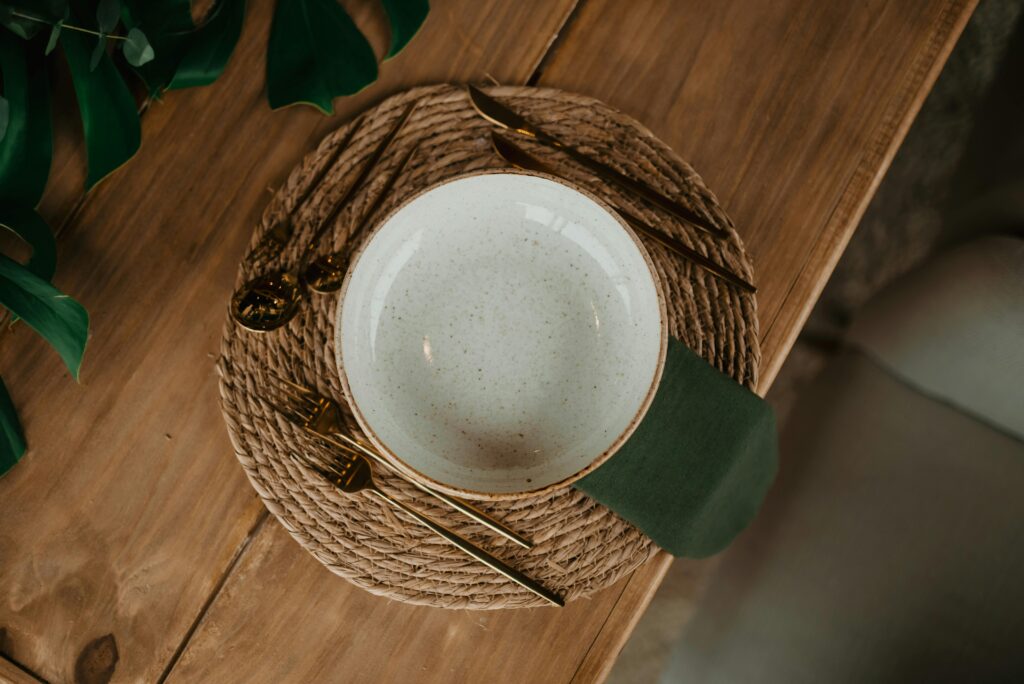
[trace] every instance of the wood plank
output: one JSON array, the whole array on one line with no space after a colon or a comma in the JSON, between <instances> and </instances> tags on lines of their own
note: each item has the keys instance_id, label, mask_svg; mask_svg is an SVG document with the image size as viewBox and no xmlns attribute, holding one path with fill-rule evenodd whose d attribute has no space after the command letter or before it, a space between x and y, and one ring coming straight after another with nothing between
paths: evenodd
<instances>
[{"instance_id":1,"label":"wood plank","mask_svg":"<svg viewBox=\"0 0 1024 684\"><path fill-rule=\"evenodd\" d=\"M900 3L875 0L865 3L760 2L737 0L715 4L647 2L619 3L591 0L583 4L553 57L547 60L541 83L593 94L640 118L695 165L717 191L757 260L766 368L759 389L766 390L897 145L973 6L972 2ZM339 587L315 563L278 548L285 533L269 523L213 605L171 676L182 681L216 680L242 672L248 681L274 681L286 677L375 681L600 681L672 560L663 553L616 586L564 609L493 613L444 612L397 604ZM253 663L251 653L267 653ZM227 644L241 645L224 654Z\"/></svg>"},{"instance_id":2,"label":"wood plank","mask_svg":"<svg viewBox=\"0 0 1024 684\"><path fill-rule=\"evenodd\" d=\"M719 3L586 0L545 66L540 82L595 95L638 117L695 164L732 214L757 261L766 367L758 391L766 391L790 344L911 119L972 8L973 2L909 3L874 0L862 4L733 0ZM339 584L312 560L285 547L286 535L272 521L260 534L207 613L171 675L171 681L216 681L236 677L251 681L310 680L447 682L452 681L601 681L672 560L663 553L619 584L565 609L479 613L427 610L372 597Z\"/></svg>"},{"instance_id":3,"label":"wood plank","mask_svg":"<svg viewBox=\"0 0 1024 684\"><path fill-rule=\"evenodd\" d=\"M545 608L513 611L456 611L412 606L377 597L349 586L301 549L275 520L269 520L229 580L170 676L168 682L219 681L273 682L292 681L395 682L567 682L610 607L608 593L595 601L579 601L561 610Z\"/></svg>"},{"instance_id":4,"label":"wood plank","mask_svg":"<svg viewBox=\"0 0 1024 684\"><path fill-rule=\"evenodd\" d=\"M238 262L271 188L341 119L406 86L439 81L478 79L487 71L508 82L524 81L536 66L573 2L487 4L466 0L437 3L422 32L402 55L382 66L382 80L358 96L339 102L339 115L328 119L304 106L271 113L265 102L264 55L273 1L250 2L243 38L223 78L214 86L169 94L145 113L142 149L131 163L100 184L63 232L57 285L79 297L93 315L93 331L79 386L69 379L56 356L24 326L16 326L0 348L0 367L17 403L31 445L26 458L0 481L0 625L7 632L1 650L49 681L72 681L77 660L113 664L115 681L157 681L247 536L265 513L233 456L219 412L213 364ZM389 39L378 3L347 2L381 55ZM311 560L296 546L287 542L293 560ZM355 591L334 577L333 586Z\"/></svg>"},{"instance_id":5,"label":"wood plank","mask_svg":"<svg viewBox=\"0 0 1024 684\"><path fill-rule=\"evenodd\" d=\"M40 680L3 657L0 657L0 684L39 684Z\"/></svg>"},{"instance_id":6,"label":"wood plank","mask_svg":"<svg viewBox=\"0 0 1024 684\"><path fill-rule=\"evenodd\" d=\"M638 117L699 171L736 223L754 262L760 290L758 301L764 358L762 392L775 375L940 68L976 4L975 0L914 1L870 0L860 3L822 3L803 0L734 0L730 2L620 3L609 0L592 0L584 4L558 52L547 63L541 83L586 92Z\"/></svg>"},{"instance_id":7,"label":"wood plank","mask_svg":"<svg viewBox=\"0 0 1024 684\"><path fill-rule=\"evenodd\" d=\"M582 7L562 48L547 62L542 83L587 92L637 116L700 172L735 222L753 259L760 289L758 300L763 360L757 393L766 393L925 98L976 5L976 1L831 3L787 2L676 3L671 12L663 3L623 4L593 0ZM603 681L673 559L663 552L633 574L572 681Z\"/></svg>"}]
</instances>

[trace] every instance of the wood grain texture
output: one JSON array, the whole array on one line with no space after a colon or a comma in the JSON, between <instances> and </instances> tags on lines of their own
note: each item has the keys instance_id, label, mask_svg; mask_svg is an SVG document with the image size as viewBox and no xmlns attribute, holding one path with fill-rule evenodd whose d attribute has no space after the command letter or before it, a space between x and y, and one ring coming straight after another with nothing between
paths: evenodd
<instances>
[{"instance_id":1,"label":"wood grain texture","mask_svg":"<svg viewBox=\"0 0 1024 684\"><path fill-rule=\"evenodd\" d=\"M41 681L4 658L0 656L0 684L37 684Z\"/></svg>"},{"instance_id":2,"label":"wood grain texture","mask_svg":"<svg viewBox=\"0 0 1024 684\"><path fill-rule=\"evenodd\" d=\"M545 61L541 83L597 96L641 119L696 166L729 210L756 258L766 367L759 390L766 391L806 315L970 11L972 2L893 2L839 3L730 1L713 4L648 0L628 3L592 0L583 3L553 56ZM268 524L202 621L170 678L177 681L220 680L241 672L248 681L275 681L285 677L371 682L412 681L590 682L602 679L672 560L663 553L618 585L561 611L446 613L384 601L338 585L315 562L279 548L288 538L275 524Z\"/></svg>"},{"instance_id":3,"label":"wood grain texture","mask_svg":"<svg viewBox=\"0 0 1024 684\"><path fill-rule=\"evenodd\" d=\"M579 601L563 609L543 608L509 611L455 611L404 604L377 597L345 584L299 547L276 521L270 520L233 573L171 675L168 682L221 681L273 682L292 681L399 682L545 682L568 681L600 628L615 594L604 593L600 599Z\"/></svg>"},{"instance_id":4,"label":"wood grain texture","mask_svg":"<svg viewBox=\"0 0 1024 684\"><path fill-rule=\"evenodd\" d=\"M802 0L737 0L707 4L695 0L622 3L611 0L591 0L583 4L561 47L547 63L540 84L587 92L637 117L695 167L735 222L755 263L763 345L762 391L770 384L975 4L974 0L868 0L856 3L825 3Z\"/></svg>"},{"instance_id":5,"label":"wood grain texture","mask_svg":"<svg viewBox=\"0 0 1024 684\"><path fill-rule=\"evenodd\" d=\"M625 5L607 0L591 0L583 6L559 50L545 65L543 84L585 91L637 116L698 170L735 222L756 267L763 360L758 392L765 395L957 38L977 4L975 0L899 2L876 0L860 3L814 3L801 0L705 3L655 1ZM602 681L673 560L662 552L632 575L572 681Z\"/></svg>"},{"instance_id":6,"label":"wood grain texture","mask_svg":"<svg viewBox=\"0 0 1024 684\"><path fill-rule=\"evenodd\" d=\"M240 548L244 551L170 673L175 681L594 681L602 678L670 562L663 554L616 586L564 610L476 613L416 608L369 596L331 575L289 539L273 520L260 527L248 548L241 545L263 514L232 458L217 410L212 360L237 262L265 195L334 122L301 108L270 114L263 103L262 59L270 2L253 3L243 41L223 81L212 88L173 94L145 115L143 151L90 198L63 237L60 284L81 297L94 314L95 330L79 389L65 376L55 356L20 326L6 341L0 359L10 386L31 386L31 395L16 395L33 446L28 458L0 482L0 627L7 629L6 652L51 680L67 680L88 644L117 645L114 680L157 679ZM643 121L700 171L731 214L757 261L766 367L760 390L765 391L971 8L965 1L830 3L734 0L718 3L586 0L546 65L541 83L600 97ZM505 3L436 2L428 24L406 53L384 66L382 83L345 102L343 116L405 85L491 74L506 83L526 80L573 3ZM379 14L362 8L356 15L381 49L386 41Z\"/></svg>"},{"instance_id":7,"label":"wood grain texture","mask_svg":"<svg viewBox=\"0 0 1024 684\"><path fill-rule=\"evenodd\" d=\"M437 4L419 37L400 56L382 66L382 80L356 97L338 101L338 116L329 119L304 106L271 113L265 102L264 54L273 2L251 2L242 39L224 77L211 87L171 93L148 109L143 121L143 146L136 158L97 187L63 231L57 285L79 298L92 313L93 329L79 387L68 377L56 355L22 324L4 338L0 364L19 409L31 448L23 461L0 481L0 623L6 634L1 650L49 681L72 681L77 667L101 673L111 664L114 681L157 681L251 530L265 513L234 459L219 412L213 367L223 319L240 257L272 187L341 119L396 90L424 82L481 79L485 71L510 82L526 80L540 59L573 3L485 4L470 0ZM347 3L381 55L387 44L386 20L378 3ZM289 542L290 563L314 561ZM62 199L53 198L46 213L67 211ZM357 592L333 576L331 587Z\"/></svg>"},{"instance_id":8,"label":"wood grain texture","mask_svg":"<svg viewBox=\"0 0 1024 684\"><path fill-rule=\"evenodd\" d=\"M65 64L59 63L52 80L53 142L53 152L47 186L38 208L40 215L49 222L52 229L58 230L84 196L87 162L81 122L69 72Z\"/></svg>"}]
</instances>

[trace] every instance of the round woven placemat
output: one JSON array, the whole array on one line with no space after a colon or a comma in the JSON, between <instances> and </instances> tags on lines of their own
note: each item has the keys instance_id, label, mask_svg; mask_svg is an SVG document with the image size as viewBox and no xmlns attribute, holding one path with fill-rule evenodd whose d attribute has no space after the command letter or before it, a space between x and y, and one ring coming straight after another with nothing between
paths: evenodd
<instances>
[{"instance_id":1,"label":"round woven placemat","mask_svg":"<svg viewBox=\"0 0 1024 684\"><path fill-rule=\"evenodd\" d=\"M315 296L286 327L267 333L249 333L227 316L218 368L223 412L238 459L267 507L299 543L335 573L373 593L408 602L451 608L488 609L541 606L545 603L365 493L348 496L294 462L288 454L324 447L274 411L265 399L267 370L313 387L344 404L332 343L338 296ZM490 125L473 112L464 89L445 85L413 89L390 97L326 137L292 173L266 209L250 246L250 252L270 225L287 216L297 231L285 251L271 264L241 263L237 285L272 268L294 268L315 229L328 215L364 161L410 103L418 100L417 108L369 181L335 218L317 251L350 249L349 232L410 145L420 145L380 212L384 214L408 195L457 174L506 166L493 152L489 140ZM694 170L637 122L595 99L551 89L497 86L487 91L558 137L681 200L731 233L729 240L718 240L666 217L627 194L601 183L559 154L524 141L524 145L557 166L563 176L649 220L753 282L751 266L730 221ZM379 467L374 474L381 488L455 529L571 601L606 587L637 567L657 550L648 538L610 510L572 488L520 500L488 504L483 507L535 542L533 549L523 550L437 503ZM755 299L645 240L667 295L670 331L710 363L748 387L755 385L759 355ZM343 151L337 147L353 124L361 126Z\"/></svg>"}]
</instances>

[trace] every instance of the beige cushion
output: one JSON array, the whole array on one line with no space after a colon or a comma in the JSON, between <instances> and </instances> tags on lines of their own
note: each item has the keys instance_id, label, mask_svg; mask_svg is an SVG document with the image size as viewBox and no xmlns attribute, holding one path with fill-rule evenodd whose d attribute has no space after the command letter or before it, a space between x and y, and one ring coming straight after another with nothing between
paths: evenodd
<instances>
[{"instance_id":1,"label":"beige cushion","mask_svg":"<svg viewBox=\"0 0 1024 684\"><path fill-rule=\"evenodd\" d=\"M981 419L1024 440L1024 240L1007 237L991 237L944 253L889 288L856 318L847 339L922 392L951 403Z\"/></svg>"},{"instance_id":2,"label":"beige cushion","mask_svg":"<svg viewBox=\"0 0 1024 684\"><path fill-rule=\"evenodd\" d=\"M859 353L846 353L829 367L798 404L783 435L781 475L757 521L728 551L675 652L662 682L745 682L756 683L1008 681L1024 671L1024 444L944 403L921 395Z\"/></svg>"}]
</instances>

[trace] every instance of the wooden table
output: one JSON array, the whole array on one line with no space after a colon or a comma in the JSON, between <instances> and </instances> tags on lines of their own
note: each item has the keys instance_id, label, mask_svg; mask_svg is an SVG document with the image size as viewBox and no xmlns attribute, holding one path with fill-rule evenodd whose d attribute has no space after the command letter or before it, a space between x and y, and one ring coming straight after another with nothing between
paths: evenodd
<instances>
[{"instance_id":1,"label":"wooden table","mask_svg":"<svg viewBox=\"0 0 1024 684\"><path fill-rule=\"evenodd\" d=\"M92 313L93 333L78 387L53 353L22 324L4 334L0 368L20 410L32 450L0 483L0 654L0 680L114 681L588 682L602 679L670 564L664 553L612 587L562 610L459 612L413 607L371 596L332 575L293 541L261 505L233 456L219 412L214 361L238 262L271 189L337 123L400 88L433 82L480 80L488 73L504 83L538 83L591 94L638 118L694 165L730 213L756 262L763 361L760 392L767 389L974 5L973 0L722 0L715 2L652 0L436 0L426 26L404 53L382 67L382 80L356 97L341 100L332 119L304 107L271 112L265 102L263 66L272 1L251 1L243 37L225 75L214 86L171 93L144 111L142 149L132 162L83 198L84 167L74 114L58 117L56 166L41 211L61 229L58 286L80 299ZM377 3L346 2L382 53L388 34Z\"/></svg>"}]
</instances>

